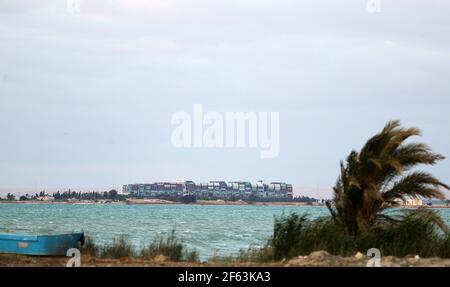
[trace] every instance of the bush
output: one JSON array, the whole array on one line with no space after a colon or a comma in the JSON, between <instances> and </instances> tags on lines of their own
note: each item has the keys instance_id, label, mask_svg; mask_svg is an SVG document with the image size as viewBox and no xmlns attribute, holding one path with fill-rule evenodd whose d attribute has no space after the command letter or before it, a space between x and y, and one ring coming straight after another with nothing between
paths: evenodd
<instances>
[{"instance_id":1,"label":"bush","mask_svg":"<svg viewBox=\"0 0 450 287\"><path fill-rule=\"evenodd\" d=\"M160 237L155 238L148 246L142 249L140 256L144 258L153 258L159 255L163 255L169 257L173 261L198 261L198 252L194 250L190 251L186 249L184 245L176 238L175 234L175 230L172 231L166 238Z\"/></svg>"},{"instance_id":2,"label":"bush","mask_svg":"<svg viewBox=\"0 0 450 287\"><path fill-rule=\"evenodd\" d=\"M431 211L418 210L414 211L409 211L405 214L401 215L398 221L392 224L388 224L383 226L378 226L371 231L358 238L358 246L364 250L374 247L379 249L385 255L390 255L399 257L403 257L409 255L419 255L422 257L448 257L447 253L443 252L443 247L446 243L448 236L439 228L435 221L437 214Z\"/></svg>"},{"instance_id":3,"label":"bush","mask_svg":"<svg viewBox=\"0 0 450 287\"><path fill-rule=\"evenodd\" d=\"M83 246L81 248L81 252L83 255L87 255L95 257L98 256L99 252L99 246L97 246L93 240L90 237L86 236L85 239Z\"/></svg>"},{"instance_id":4,"label":"bush","mask_svg":"<svg viewBox=\"0 0 450 287\"><path fill-rule=\"evenodd\" d=\"M286 216L283 215L275 220L273 236L269 240L268 245L272 248L273 260L280 260L284 258L290 258L302 255L307 255L314 251L321 250L326 250L330 253L346 255L354 251L355 243L351 237L346 236L343 229L328 218L324 218L313 220L308 220L307 215L299 215L294 213ZM267 246L265 249L268 250Z\"/></svg>"},{"instance_id":5,"label":"bush","mask_svg":"<svg viewBox=\"0 0 450 287\"><path fill-rule=\"evenodd\" d=\"M301 216L296 214L291 214L287 216L282 216L275 219L273 235L270 244L273 250L273 255L275 259L281 259L284 257L293 257L297 253L299 248L303 243L302 241L304 233L305 228L307 228L308 222L306 215Z\"/></svg>"},{"instance_id":6,"label":"bush","mask_svg":"<svg viewBox=\"0 0 450 287\"><path fill-rule=\"evenodd\" d=\"M100 252L99 256L103 258L110 258L115 259L127 257L134 257L134 251L132 246L124 235L118 238L120 239L114 239L114 241L112 245L106 245L101 248L100 247Z\"/></svg>"},{"instance_id":7,"label":"bush","mask_svg":"<svg viewBox=\"0 0 450 287\"><path fill-rule=\"evenodd\" d=\"M126 236L122 236L117 239L115 239L111 245L97 245L90 237L86 237L85 242L81 249L82 255L89 255L95 257L116 259L126 257L130 258L133 257L140 257L146 259L152 259L159 255L167 256L171 261L187 261L191 262L198 261L199 255L196 250L188 250L176 237L175 230L173 230L166 238L160 237L156 237L149 245L138 252L136 252Z\"/></svg>"},{"instance_id":8,"label":"bush","mask_svg":"<svg viewBox=\"0 0 450 287\"><path fill-rule=\"evenodd\" d=\"M358 252L364 252L371 248L380 249L382 256L389 256L404 257L408 255L419 255L423 257L433 257L450 258L450 236L441 230L446 228L439 223L437 214L428 210L407 211L398 216L395 222L387 222L357 236L347 235L344 228L329 218L324 218L309 220L306 215L300 215L293 213L286 216L284 215L275 219L273 235L262 248L250 248L246 250L241 250L236 256L227 260L262 262L274 261L307 255L315 251L324 250L332 254L342 256L351 256Z\"/></svg>"}]
</instances>

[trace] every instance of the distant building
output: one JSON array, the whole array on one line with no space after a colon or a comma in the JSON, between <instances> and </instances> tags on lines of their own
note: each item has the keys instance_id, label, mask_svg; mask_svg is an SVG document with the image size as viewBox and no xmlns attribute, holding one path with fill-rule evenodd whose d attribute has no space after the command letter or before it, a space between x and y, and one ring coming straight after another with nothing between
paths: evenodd
<instances>
[{"instance_id":1,"label":"distant building","mask_svg":"<svg viewBox=\"0 0 450 287\"><path fill-rule=\"evenodd\" d=\"M412 198L408 198L404 200L398 199L399 200L395 200L400 204L398 205L405 206L422 206L424 204L422 199Z\"/></svg>"},{"instance_id":2,"label":"distant building","mask_svg":"<svg viewBox=\"0 0 450 287\"><path fill-rule=\"evenodd\" d=\"M51 196L46 195L44 196L40 196L36 198L36 200L41 201L52 201L55 199Z\"/></svg>"},{"instance_id":3,"label":"distant building","mask_svg":"<svg viewBox=\"0 0 450 287\"><path fill-rule=\"evenodd\" d=\"M250 182L240 181L224 182L226 181L211 181L207 183L196 183L192 181L184 181L182 182L160 182L144 184L132 184L124 185L122 192L133 196L142 198L149 197L173 196L177 197L186 196L194 196L199 199L216 199L231 200L236 199L259 200L293 200L293 190L292 185L282 182L272 182L267 184L260 180L255 184Z\"/></svg>"}]
</instances>

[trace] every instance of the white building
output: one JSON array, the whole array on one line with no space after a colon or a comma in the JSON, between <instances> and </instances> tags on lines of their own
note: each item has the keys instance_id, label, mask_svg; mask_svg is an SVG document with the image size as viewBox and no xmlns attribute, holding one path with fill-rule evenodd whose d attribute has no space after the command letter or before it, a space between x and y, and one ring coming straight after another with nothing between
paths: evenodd
<instances>
[{"instance_id":1,"label":"white building","mask_svg":"<svg viewBox=\"0 0 450 287\"><path fill-rule=\"evenodd\" d=\"M421 199L413 198L409 198L404 200L399 199L395 200L399 203L400 206L422 206L423 204L423 200Z\"/></svg>"}]
</instances>

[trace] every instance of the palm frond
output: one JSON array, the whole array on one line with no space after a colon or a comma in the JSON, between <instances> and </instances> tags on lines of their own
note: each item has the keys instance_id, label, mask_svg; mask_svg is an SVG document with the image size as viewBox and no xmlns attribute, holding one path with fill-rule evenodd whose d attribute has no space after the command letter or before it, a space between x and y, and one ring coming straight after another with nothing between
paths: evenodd
<instances>
[{"instance_id":1,"label":"palm frond","mask_svg":"<svg viewBox=\"0 0 450 287\"><path fill-rule=\"evenodd\" d=\"M403 200L410 198L445 198L441 190L450 188L428 173L418 171L407 174L410 170L420 164L434 165L437 161L444 159L443 155L433 153L427 145L420 143L405 143L410 137L422 135L418 128L405 128L400 126L400 121L396 120L387 123L381 132L371 137L359 152L352 151L346 159L340 166L340 175L334 189L333 203L327 204L333 219L342 222L348 234L357 234L359 229L369 229L381 222L393 221L383 213L386 209L397 206Z\"/></svg>"},{"instance_id":2,"label":"palm frond","mask_svg":"<svg viewBox=\"0 0 450 287\"><path fill-rule=\"evenodd\" d=\"M444 199L445 197L441 190L442 188L449 189L449 187L428 173L424 172L414 172L406 176L405 176L395 183L391 189L383 193L382 197L386 201L391 202L396 199L404 200L406 196L407 197L416 198L422 197L423 198L435 198Z\"/></svg>"}]
</instances>

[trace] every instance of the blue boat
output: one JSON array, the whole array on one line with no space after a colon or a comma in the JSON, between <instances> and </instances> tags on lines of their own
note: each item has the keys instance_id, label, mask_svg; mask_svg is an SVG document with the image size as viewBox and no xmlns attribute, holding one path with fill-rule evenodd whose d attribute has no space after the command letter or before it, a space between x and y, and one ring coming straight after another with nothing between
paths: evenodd
<instances>
[{"instance_id":1,"label":"blue boat","mask_svg":"<svg viewBox=\"0 0 450 287\"><path fill-rule=\"evenodd\" d=\"M76 248L84 244L84 233L69 233L71 234L51 235L26 235L4 234L0 234L0 253L20 254L29 255L54 256L66 256L67 252L70 248Z\"/></svg>"}]
</instances>

